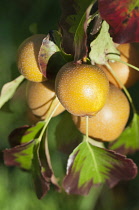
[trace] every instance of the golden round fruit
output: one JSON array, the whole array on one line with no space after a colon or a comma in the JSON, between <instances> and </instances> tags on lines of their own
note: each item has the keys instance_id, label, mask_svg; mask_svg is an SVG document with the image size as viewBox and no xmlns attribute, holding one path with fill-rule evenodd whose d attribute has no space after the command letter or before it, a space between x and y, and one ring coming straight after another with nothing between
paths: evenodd
<instances>
[{"instance_id":1,"label":"golden round fruit","mask_svg":"<svg viewBox=\"0 0 139 210\"><path fill-rule=\"evenodd\" d=\"M117 61L118 62L109 62L109 64L123 85L125 85L127 88L130 87L136 83L139 79L139 72L136 70L130 67L125 64L121 63ZM133 44L127 43L128 44L123 44L119 45L117 49L119 50L121 54L121 58L119 58L123 61L133 65L137 67L139 67L139 54L137 50ZM121 88L114 77L112 75L108 69L104 66L102 66L102 68L105 72L110 82L116 86Z\"/></svg>"},{"instance_id":2,"label":"golden round fruit","mask_svg":"<svg viewBox=\"0 0 139 210\"><path fill-rule=\"evenodd\" d=\"M42 40L47 36L43 34L36 34L26 39L19 47L17 54L17 65L20 72L26 79L35 82L42 82L46 80L46 79L40 71L38 63L38 56L39 52L42 42Z\"/></svg>"},{"instance_id":3,"label":"golden round fruit","mask_svg":"<svg viewBox=\"0 0 139 210\"><path fill-rule=\"evenodd\" d=\"M44 120L49 109L52 103L52 102L56 95L55 96L54 87L54 83L49 81L44 82L40 83L39 83L28 81L27 88L27 103L29 107L34 115L39 117L42 120ZM53 117L56 116L65 110L65 108L60 104L54 114ZM55 107L59 102L59 101L57 97L55 101Z\"/></svg>"},{"instance_id":4,"label":"golden round fruit","mask_svg":"<svg viewBox=\"0 0 139 210\"><path fill-rule=\"evenodd\" d=\"M109 87L109 83L107 78L105 74L101 69L94 65L80 64L76 64L72 62L65 64L59 71L56 77L55 88L56 93L59 100L66 110L75 115L80 116L92 116L100 110L104 105L106 101L108 95Z\"/></svg>"},{"instance_id":5,"label":"golden round fruit","mask_svg":"<svg viewBox=\"0 0 139 210\"><path fill-rule=\"evenodd\" d=\"M106 141L112 141L118 138L124 129L129 117L130 109L129 103L124 93L118 88L113 85L110 85L110 89L109 94L107 101L105 105L96 115L91 118L89 118L88 129L89 136L97 140ZM80 131L84 134L86 133L86 121L85 117L82 117L72 116L72 118L75 124Z\"/></svg>"}]
</instances>

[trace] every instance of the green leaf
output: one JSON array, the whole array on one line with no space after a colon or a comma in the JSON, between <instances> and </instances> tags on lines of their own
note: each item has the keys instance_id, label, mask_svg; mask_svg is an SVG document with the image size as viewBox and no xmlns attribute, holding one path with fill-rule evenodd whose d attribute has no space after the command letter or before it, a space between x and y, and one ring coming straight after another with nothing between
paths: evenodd
<instances>
[{"instance_id":1,"label":"green leaf","mask_svg":"<svg viewBox=\"0 0 139 210\"><path fill-rule=\"evenodd\" d=\"M43 39L42 44L43 45L41 45L38 57L38 61L41 73L46 77L48 76L47 73L48 63L49 61L52 56L53 55L58 52L59 52L59 49L57 45L52 41L51 42L50 36L49 34Z\"/></svg>"},{"instance_id":2,"label":"green leaf","mask_svg":"<svg viewBox=\"0 0 139 210\"><path fill-rule=\"evenodd\" d=\"M88 137L88 142L94 146L96 146L100 148L105 148L104 143L104 142L99 141L92 139L94 138ZM87 140L86 139L86 135L83 135L83 141Z\"/></svg>"},{"instance_id":3,"label":"green leaf","mask_svg":"<svg viewBox=\"0 0 139 210\"><path fill-rule=\"evenodd\" d=\"M87 32L86 34L88 24L89 14L93 5L94 4L90 4L88 8L85 7L83 8L86 8L86 11L81 11L81 15L80 19L78 23L78 25L73 25L70 30L71 32L75 30L74 40L75 50L74 60L77 61L87 56L87 50L88 52L87 45L87 37L86 39L87 34ZM76 16L71 17L74 19ZM78 22L78 17L77 20ZM74 28L75 27L77 28Z\"/></svg>"},{"instance_id":4,"label":"green leaf","mask_svg":"<svg viewBox=\"0 0 139 210\"><path fill-rule=\"evenodd\" d=\"M110 60L116 59L120 58L120 54L119 52L114 45L114 44L111 37L110 38L109 30L109 26L106 21L103 21L102 26L102 27L99 34L95 40L91 42L90 46L91 48L91 52L90 50L89 56L91 60L92 65L93 64L95 63L103 65L107 63Z\"/></svg>"},{"instance_id":5,"label":"green leaf","mask_svg":"<svg viewBox=\"0 0 139 210\"><path fill-rule=\"evenodd\" d=\"M72 0L67 0L66 2L63 0L61 0L62 8L62 15L60 23L61 29L62 27L63 39L63 45L65 50L66 48L66 52L69 53L74 54L74 60L77 61L81 59L87 55L87 32L86 34L88 24L89 16L90 12L92 7L95 2L95 0L81 0L83 1L76 0L70 1ZM68 43L67 41L68 39Z\"/></svg>"},{"instance_id":6,"label":"green leaf","mask_svg":"<svg viewBox=\"0 0 139 210\"><path fill-rule=\"evenodd\" d=\"M55 137L57 144L58 149L68 154L70 154L75 147L82 141L83 137L83 136L78 130L72 120L71 115L71 114L66 111L61 115L61 118L55 130ZM52 125L53 125L53 120L52 123L51 121Z\"/></svg>"},{"instance_id":7,"label":"green leaf","mask_svg":"<svg viewBox=\"0 0 139 210\"><path fill-rule=\"evenodd\" d=\"M9 166L17 166L23 169L28 170L31 168L32 161L33 155L32 151L33 149L35 140L34 140L27 142L27 143L16 146L10 149L5 149L4 152L4 163Z\"/></svg>"},{"instance_id":8,"label":"green leaf","mask_svg":"<svg viewBox=\"0 0 139 210\"><path fill-rule=\"evenodd\" d=\"M6 83L3 87L1 91L0 100L0 108L9 100L12 98L17 88L24 79L24 76L20 75L20 76L13 80L13 81Z\"/></svg>"},{"instance_id":9,"label":"green leaf","mask_svg":"<svg viewBox=\"0 0 139 210\"><path fill-rule=\"evenodd\" d=\"M130 124L123 132L119 138L114 142L110 144L110 149L117 151L123 154L128 154L133 153L138 150L139 150L139 115L136 113L135 113L132 120Z\"/></svg>"},{"instance_id":10,"label":"green leaf","mask_svg":"<svg viewBox=\"0 0 139 210\"><path fill-rule=\"evenodd\" d=\"M34 181L37 197L40 199L42 199L50 189L50 183L54 184L54 185L58 191L59 189L59 185L58 187L57 181L54 175L49 154L48 146L47 142L47 138L43 138L41 142L40 142L37 140L38 143L34 146L33 154L32 167L32 173Z\"/></svg>"},{"instance_id":11,"label":"green leaf","mask_svg":"<svg viewBox=\"0 0 139 210\"><path fill-rule=\"evenodd\" d=\"M45 124L45 122L43 121L41 121L39 122L34 126L23 126L15 129L10 133L9 138L9 142L11 146L12 147L25 143L26 143L36 138L36 135L37 137L40 131L43 127Z\"/></svg>"},{"instance_id":12,"label":"green leaf","mask_svg":"<svg viewBox=\"0 0 139 210\"><path fill-rule=\"evenodd\" d=\"M40 145L38 142L34 147L33 153L32 168L32 173L35 187L36 193L38 198L40 199L45 196L45 195L50 188L50 179L49 179L46 181L41 172L42 170L41 161L40 163L39 153ZM50 173L51 175L51 172Z\"/></svg>"},{"instance_id":13,"label":"green leaf","mask_svg":"<svg viewBox=\"0 0 139 210\"><path fill-rule=\"evenodd\" d=\"M28 171L31 167L33 155L33 149L35 140L38 136L45 123L44 121L43 121L38 123L34 126L25 126L18 128L17 128L11 132L11 133L9 136L9 142L12 147L12 148L4 150L4 160L6 165L15 166L17 166Z\"/></svg>"},{"instance_id":14,"label":"green leaf","mask_svg":"<svg viewBox=\"0 0 139 210\"><path fill-rule=\"evenodd\" d=\"M112 151L101 148L91 145L87 142L83 142L73 151L69 158L67 168L67 174L64 179L63 184L63 186L67 193L79 194L84 195L88 194L88 193L93 185L96 185L101 184L107 181L108 181L111 187L118 183L121 180L127 180L131 179L135 177L137 173L137 168L135 164L134 164L132 160L126 158L126 157Z\"/></svg>"},{"instance_id":15,"label":"green leaf","mask_svg":"<svg viewBox=\"0 0 139 210\"><path fill-rule=\"evenodd\" d=\"M42 45L41 45L38 57L39 67L40 65L40 70L45 77L54 79L56 75L60 68L65 64L73 59L71 55L67 55L66 52L65 54L61 47L61 35L59 32L55 31L51 32L53 33L47 35L47 37L43 39Z\"/></svg>"},{"instance_id":16,"label":"green leaf","mask_svg":"<svg viewBox=\"0 0 139 210\"><path fill-rule=\"evenodd\" d=\"M45 121L41 121L36 124L36 125L29 128L22 137L21 139L21 143L25 143L38 137L39 133L45 124Z\"/></svg>"},{"instance_id":17,"label":"green leaf","mask_svg":"<svg viewBox=\"0 0 139 210\"><path fill-rule=\"evenodd\" d=\"M53 30L52 33L52 37L54 41L54 43L58 46L60 54L59 54L61 57L59 61L61 62L61 66L68 62L73 60L73 56L70 54L65 53L62 47L62 35L59 31Z\"/></svg>"},{"instance_id":18,"label":"green leaf","mask_svg":"<svg viewBox=\"0 0 139 210\"><path fill-rule=\"evenodd\" d=\"M49 149L52 161L52 165L54 169L54 171L57 177L59 177L59 182L61 183L62 180L65 175L65 167L67 160L68 156L78 144L82 141L83 137L83 136L78 130L74 124L71 117L71 114L66 111L51 119L50 123L49 123L47 131L48 133L48 137Z\"/></svg>"},{"instance_id":19,"label":"green leaf","mask_svg":"<svg viewBox=\"0 0 139 210\"><path fill-rule=\"evenodd\" d=\"M61 51L63 51L62 46L62 35L59 31L55 30L54 30L51 32L52 36L54 42Z\"/></svg>"}]
</instances>

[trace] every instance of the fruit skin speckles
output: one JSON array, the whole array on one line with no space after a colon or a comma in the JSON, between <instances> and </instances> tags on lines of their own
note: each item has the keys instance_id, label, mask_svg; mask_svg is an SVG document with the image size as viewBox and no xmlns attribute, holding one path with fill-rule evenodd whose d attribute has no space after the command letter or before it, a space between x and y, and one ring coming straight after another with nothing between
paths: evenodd
<instances>
[{"instance_id":1,"label":"fruit skin speckles","mask_svg":"<svg viewBox=\"0 0 139 210\"><path fill-rule=\"evenodd\" d=\"M119 137L123 130L124 129L129 117L130 111L130 106L128 101L126 97L122 91L118 88L111 84L110 87L109 95L107 101L105 105L96 115L91 118L89 118L88 128L88 132L89 136L97 140L106 141L112 141ZM72 118L76 126L81 132L85 134L86 132L86 121L85 117L81 117L73 116L72 114Z\"/></svg>"},{"instance_id":2,"label":"fruit skin speckles","mask_svg":"<svg viewBox=\"0 0 139 210\"><path fill-rule=\"evenodd\" d=\"M46 80L46 79L40 71L39 69L38 60L38 56L39 52L42 42L42 40L47 36L43 34L36 34L26 39L19 47L17 54L17 64L19 71L27 80L35 82L42 82Z\"/></svg>"},{"instance_id":3,"label":"fruit skin speckles","mask_svg":"<svg viewBox=\"0 0 139 210\"><path fill-rule=\"evenodd\" d=\"M95 66L86 64L75 64L72 62L65 64L59 71L56 77L55 88L56 93L61 103L65 108L67 110L71 113L78 116L92 116L98 112L104 105L106 101L108 95L109 89L109 83L107 78L104 72L99 68Z\"/></svg>"}]
</instances>

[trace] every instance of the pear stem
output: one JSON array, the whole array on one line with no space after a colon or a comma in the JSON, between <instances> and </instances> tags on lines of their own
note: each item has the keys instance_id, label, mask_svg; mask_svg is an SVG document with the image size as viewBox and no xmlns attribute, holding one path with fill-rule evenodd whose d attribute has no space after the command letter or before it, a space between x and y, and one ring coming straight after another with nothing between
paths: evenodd
<instances>
[{"instance_id":1,"label":"pear stem","mask_svg":"<svg viewBox=\"0 0 139 210\"><path fill-rule=\"evenodd\" d=\"M57 97L55 97L52 102L47 114L45 120L44 119L45 123L45 124L42 130L38 139L39 139L39 143L41 141L45 131L48 125L48 124L50 121L55 112L60 104L60 102L57 103L57 105L55 105L55 101L57 100Z\"/></svg>"},{"instance_id":2,"label":"pear stem","mask_svg":"<svg viewBox=\"0 0 139 210\"><path fill-rule=\"evenodd\" d=\"M139 68L133 65L119 59L114 59L114 61L122 63L138 71L139 71Z\"/></svg>"}]
</instances>

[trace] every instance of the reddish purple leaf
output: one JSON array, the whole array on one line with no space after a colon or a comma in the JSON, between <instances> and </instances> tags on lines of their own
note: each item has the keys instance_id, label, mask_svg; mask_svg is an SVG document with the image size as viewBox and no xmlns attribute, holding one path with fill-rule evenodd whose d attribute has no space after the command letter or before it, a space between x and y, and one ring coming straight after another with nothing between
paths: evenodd
<instances>
[{"instance_id":1,"label":"reddish purple leaf","mask_svg":"<svg viewBox=\"0 0 139 210\"><path fill-rule=\"evenodd\" d=\"M18 166L23 169L28 170L30 169L32 163L33 151L34 144L38 134L42 128L45 123L44 121L38 123L34 126L30 126L26 125L22 127L17 128L10 133L9 138L9 142L12 148L4 150L4 160L6 165L14 166Z\"/></svg>"},{"instance_id":2,"label":"reddish purple leaf","mask_svg":"<svg viewBox=\"0 0 139 210\"><path fill-rule=\"evenodd\" d=\"M113 38L114 42L119 43L124 43L139 42L139 2L135 0L122 0L124 1L118 0L99 0L98 3L99 11L101 15L102 18L107 21L107 22L110 26L110 33Z\"/></svg>"},{"instance_id":3,"label":"reddish purple leaf","mask_svg":"<svg viewBox=\"0 0 139 210\"><path fill-rule=\"evenodd\" d=\"M28 132L27 130L32 126L25 125L25 126L14 129L10 134L8 139L11 147L14 147L21 144L22 135L23 136L25 135L29 133Z\"/></svg>"},{"instance_id":4,"label":"reddish purple leaf","mask_svg":"<svg viewBox=\"0 0 139 210\"><path fill-rule=\"evenodd\" d=\"M61 49L61 45L62 35L57 31L53 31L52 30L51 35L47 35L47 37L43 39L43 40L39 53L38 57L38 61L40 68L40 70L44 76L45 77L47 77L47 79L54 79L57 74L57 73L62 66L73 59L74 58L70 55L65 54L63 50Z\"/></svg>"},{"instance_id":5,"label":"reddish purple leaf","mask_svg":"<svg viewBox=\"0 0 139 210\"><path fill-rule=\"evenodd\" d=\"M86 195L88 194L90 190L93 185L93 180L91 180L79 187L78 184L79 186L80 171L76 172L73 171L72 163L69 168L68 169L67 175L65 177L63 181L63 186L66 192L70 194ZM72 156L72 161L74 162L71 162L74 164L75 159L78 154L78 151L76 154Z\"/></svg>"},{"instance_id":6,"label":"reddish purple leaf","mask_svg":"<svg viewBox=\"0 0 139 210\"><path fill-rule=\"evenodd\" d=\"M34 176L34 183L36 194L38 198L38 199L42 199L50 189L50 182L49 181L47 182L43 177L41 174L36 174L36 176Z\"/></svg>"},{"instance_id":7,"label":"reddish purple leaf","mask_svg":"<svg viewBox=\"0 0 139 210\"><path fill-rule=\"evenodd\" d=\"M14 147L10 149L6 149L2 152L4 152L4 161L5 165L10 166L17 166L23 169L28 170L29 170L31 166L32 156L32 151L34 144L34 140L31 140L30 142L19 145Z\"/></svg>"},{"instance_id":8,"label":"reddish purple leaf","mask_svg":"<svg viewBox=\"0 0 139 210\"><path fill-rule=\"evenodd\" d=\"M122 155L111 150L106 150L110 153L115 156L117 160L121 162L121 163L119 166L117 163L113 163L113 168L111 170L110 176L108 180L107 181L108 184L110 188L111 188L118 184L118 182L123 180L126 181L133 179L136 177L138 170L136 165L133 161L132 159L126 158L126 156Z\"/></svg>"},{"instance_id":9,"label":"reddish purple leaf","mask_svg":"<svg viewBox=\"0 0 139 210\"><path fill-rule=\"evenodd\" d=\"M50 35L46 35L48 36L43 39L41 47L39 53L38 57L38 61L41 73L46 77L50 76L48 75L47 74L48 68L48 64L50 61L51 58L52 60L52 56L53 56L60 51L59 50L59 49L57 45L52 41L51 42Z\"/></svg>"},{"instance_id":10,"label":"reddish purple leaf","mask_svg":"<svg viewBox=\"0 0 139 210\"><path fill-rule=\"evenodd\" d=\"M41 161L39 156L40 144L36 144L34 148L34 152L32 164L32 171L34 183L36 194L39 199L42 199L46 194L49 191L50 187L50 178L52 173L50 169L49 168L48 166L47 171L46 180L42 173L42 166ZM45 172L46 174L46 169L44 170Z\"/></svg>"},{"instance_id":11,"label":"reddish purple leaf","mask_svg":"<svg viewBox=\"0 0 139 210\"><path fill-rule=\"evenodd\" d=\"M139 115L136 113L135 112L131 122L130 123L122 133L119 138L115 141L110 143L109 146L110 149L120 153L123 154L132 154L139 150Z\"/></svg>"},{"instance_id":12,"label":"reddish purple leaf","mask_svg":"<svg viewBox=\"0 0 139 210\"><path fill-rule=\"evenodd\" d=\"M94 186L102 184L106 182L108 183L110 187L112 187L116 185L119 181L124 180L129 180L134 178L137 174L137 167L135 163L130 159L126 158L126 156L124 156L113 151L97 147L88 143L89 142L83 142L77 147L76 148L70 156L68 162L67 169L67 173L63 181L63 186L66 192L70 194L77 194L84 195L88 194L92 186Z\"/></svg>"},{"instance_id":13,"label":"reddish purple leaf","mask_svg":"<svg viewBox=\"0 0 139 210\"><path fill-rule=\"evenodd\" d=\"M56 177L55 177L51 163L51 159L50 157L48 145L47 140L48 142L47 137L40 145L39 154L40 164L43 169L42 171L42 175L46 181L49 180L50 180L51 183L55 186L56 190L58 190L59 192L60 188L59 185L58 185Z\"/></svg>"},{"instance_id":14,"label":"reddish purple leaf","mask_svg":"<svg viewBox=\"0 0 139 210\"><path fill-rule=\"evenodd\" d=\"M120 154L126 155L129 154L134 154L135 152L136 151L131 148L126 148L124 144L119 147L113 150L116 152ZM119 141L117 140L113 142L112 141L109 145L110 150L112 148L110 147L114 147L112 146L116 143L115 142Z\"/></svg>"},{"instance_id":15,"label":"reddish purple leaf","mask_svg":"<svg viewBox=\"0 0 139 210\"><path fill-rule=\"evenodd\" d=\"M32 170L34 182L36 193L38 198L41 199L45 196L50 189L50 185L51 183L55 186L56 190L60 190L60 188L54 175L50 161L49 153L48 150L46 142L48 140L44 139L46 140L42 140L42 142L35 145L34 150L34 152L32 164Z\"/></svg>"},{"instance_id":16,"label":"reddish purple leaf","mask_svg":"<svg viewBox=\"0 0 139 210\"><path fill-rule=\"evenodd\" d=\"M118 153L124 155L126 155L133 154L139 150L139 148L135 148L137 149L130 147L126 147L126 143L125 145L124 143L118 147L115 147L115 144L117 144L119 140L120 139L118 139L114 141L109 144L109 149L113 150ZM125 140L126 142L126 139Z\"/></svg>"},{"instance_id":17,"label":"reddish purple leaf","mask_svg":"<svg viewBox=\"0 0 139 210\"><path fill-rule=\"evenodd\" d=\"M38 122L37 124L33 126L25 125L21 127L14 129L10 134L8 139L11 147L18 146L16 145L21 145L21 144L29 142L34 139L38 137L37 136L39 132L42 128L45 123L44 121L40 121L42 122Z\"/></svg>"}]
</instances>

